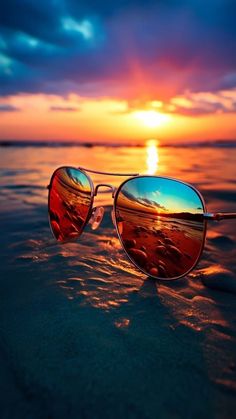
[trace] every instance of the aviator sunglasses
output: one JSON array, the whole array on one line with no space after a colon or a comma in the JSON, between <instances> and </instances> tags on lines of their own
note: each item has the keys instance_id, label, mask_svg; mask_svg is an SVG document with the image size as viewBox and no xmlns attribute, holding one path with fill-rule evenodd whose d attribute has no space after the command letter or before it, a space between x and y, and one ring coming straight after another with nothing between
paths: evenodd
<instances>
[{"instance_id":1,"label":"aviator sunglasses","mask_svg":"<svg viewBox=\"0 0 236 419\"><path fill-rule=\"evenodd\" d=\"M156 279L167 280L179 279L189 273L197 265L203 250L206 234L207 220L236 219L236 213L208 213L203 198L198 190L191 185L178 180L166 177L148 175L113 173L99 172L83 168L59 167L52 175L49 186L48 205L50 226L55 237L58 242L65 242L79 237L89 222L94 230L99 227L103 217L104 207L93 207L94 198L100 187L106 187L111 189L114 202L112 213L112 219L122 246L130 261L143 273ZM99 184L95 187L88 173L129 177L117 188L109 184Z\"/></svg>"}]
</instances>

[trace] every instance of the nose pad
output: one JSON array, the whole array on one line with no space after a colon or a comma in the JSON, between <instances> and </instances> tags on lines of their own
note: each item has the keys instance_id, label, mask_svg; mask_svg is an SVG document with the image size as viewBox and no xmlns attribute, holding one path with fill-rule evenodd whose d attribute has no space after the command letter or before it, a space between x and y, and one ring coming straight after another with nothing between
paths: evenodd
<instances>
[{"instance_id":1,"label":"nose pad","mask_svg":"<svg viewBox=\"0 0 236 419\"><path fill-rule=\"evenodd\" d=\"M92 230L96 230L100 225L102 221L104 214L104 207L98 207L96 208L95 208L89 221L89 223L91 226Z\"/></svg>"}]
</instances>

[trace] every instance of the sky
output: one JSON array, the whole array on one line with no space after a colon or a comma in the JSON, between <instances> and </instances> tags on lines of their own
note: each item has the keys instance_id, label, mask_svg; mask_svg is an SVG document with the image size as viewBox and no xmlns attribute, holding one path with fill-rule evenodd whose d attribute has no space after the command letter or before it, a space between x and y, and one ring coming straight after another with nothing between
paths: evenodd
<instances>
[{"instance_id":1,"label":"sky","mask_svg":"<svg viewBox=\"0 0 236 419\"><path fill-rule=\"evenodd\" d=\"M139 177L124 184L124 185L121 189L120 197L118 201L118 205L130 208L136 211L140 210L143 211L160 212L158 213L167 212L191 212L195 214L203 212L203 206L199 197L194 190L185 184L168 179L159 178L158 183L156 178Z\"/></svg>"},{"instance_id":2,"label":"sky","mask_svg":"<svg viewBox=\"0 0 236 419\"><path fill-rule=\"evenodd\" d=\"M42 0L38 2L31 0L8 0L1 5L0 22L0 139L104 141L142 141L152 137L162 141L186 141L236 138L236 0L115 0Z\"/></svg>"}]
</instances>

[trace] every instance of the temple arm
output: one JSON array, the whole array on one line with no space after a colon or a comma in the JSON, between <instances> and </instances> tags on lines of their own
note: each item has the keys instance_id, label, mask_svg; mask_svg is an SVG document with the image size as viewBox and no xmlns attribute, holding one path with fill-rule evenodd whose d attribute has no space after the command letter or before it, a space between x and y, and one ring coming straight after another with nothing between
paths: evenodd
<instances>
[{"instance_id":1,"label":"temple arm","mask_svg":"<svg viewBox=\"0 0 236 419\"><path fill-rule=\"evenodd\" d=\"M119 173L109 172L97 171L89 169L82 167L78 167L78 169L87 172L97 174L109 175L113 176L117 176L132 177L139 176L139 174L137 173Z\"/></svg>"},{"instance_id":2,"label":"temple arm","mask_svg":"<svg viewBox=\"0 0 236 419\"><path fill-rule=\"evenodd\" d=\"M205 218L209 220L214 220L219 221L225 219L236 219L236 213L232 212L233 213L204 213L204 218Z\"/></svg>"}]
</instances>

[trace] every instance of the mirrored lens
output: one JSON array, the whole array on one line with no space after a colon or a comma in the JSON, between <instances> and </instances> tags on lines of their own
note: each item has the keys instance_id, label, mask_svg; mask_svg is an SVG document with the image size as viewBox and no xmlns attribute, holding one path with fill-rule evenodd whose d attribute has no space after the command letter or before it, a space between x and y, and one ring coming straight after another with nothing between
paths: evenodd
<instances>
[{"instance_id":1,"label":"mirrored lens","mask_svg":"<svg viewBox=\"0 0 236 419\"><path fill-rule=\"evenodd\" d=\"M77 237L81 234L92 205L92 188L88 177L82 172L73 168L60 168L54 172L51 182L49 193L49 217L52 230L57 240L62 241Z\"/></svg>"},{"instance_id":2,"label":"mirrored lens","mask_svg":"<svg viewBox=\"0 0 236 419\"><path fill-rule=\"evenodd\" d=\"M121 187L116 197L115 209L117 228L123 245L130 259L146 274L159 278L173 279L184 275L194 267L201 253L205 236L204 205L200 196L196 191L186 184L170 179L145 176L128 180Z\"/></svg>"}]
</instances>

